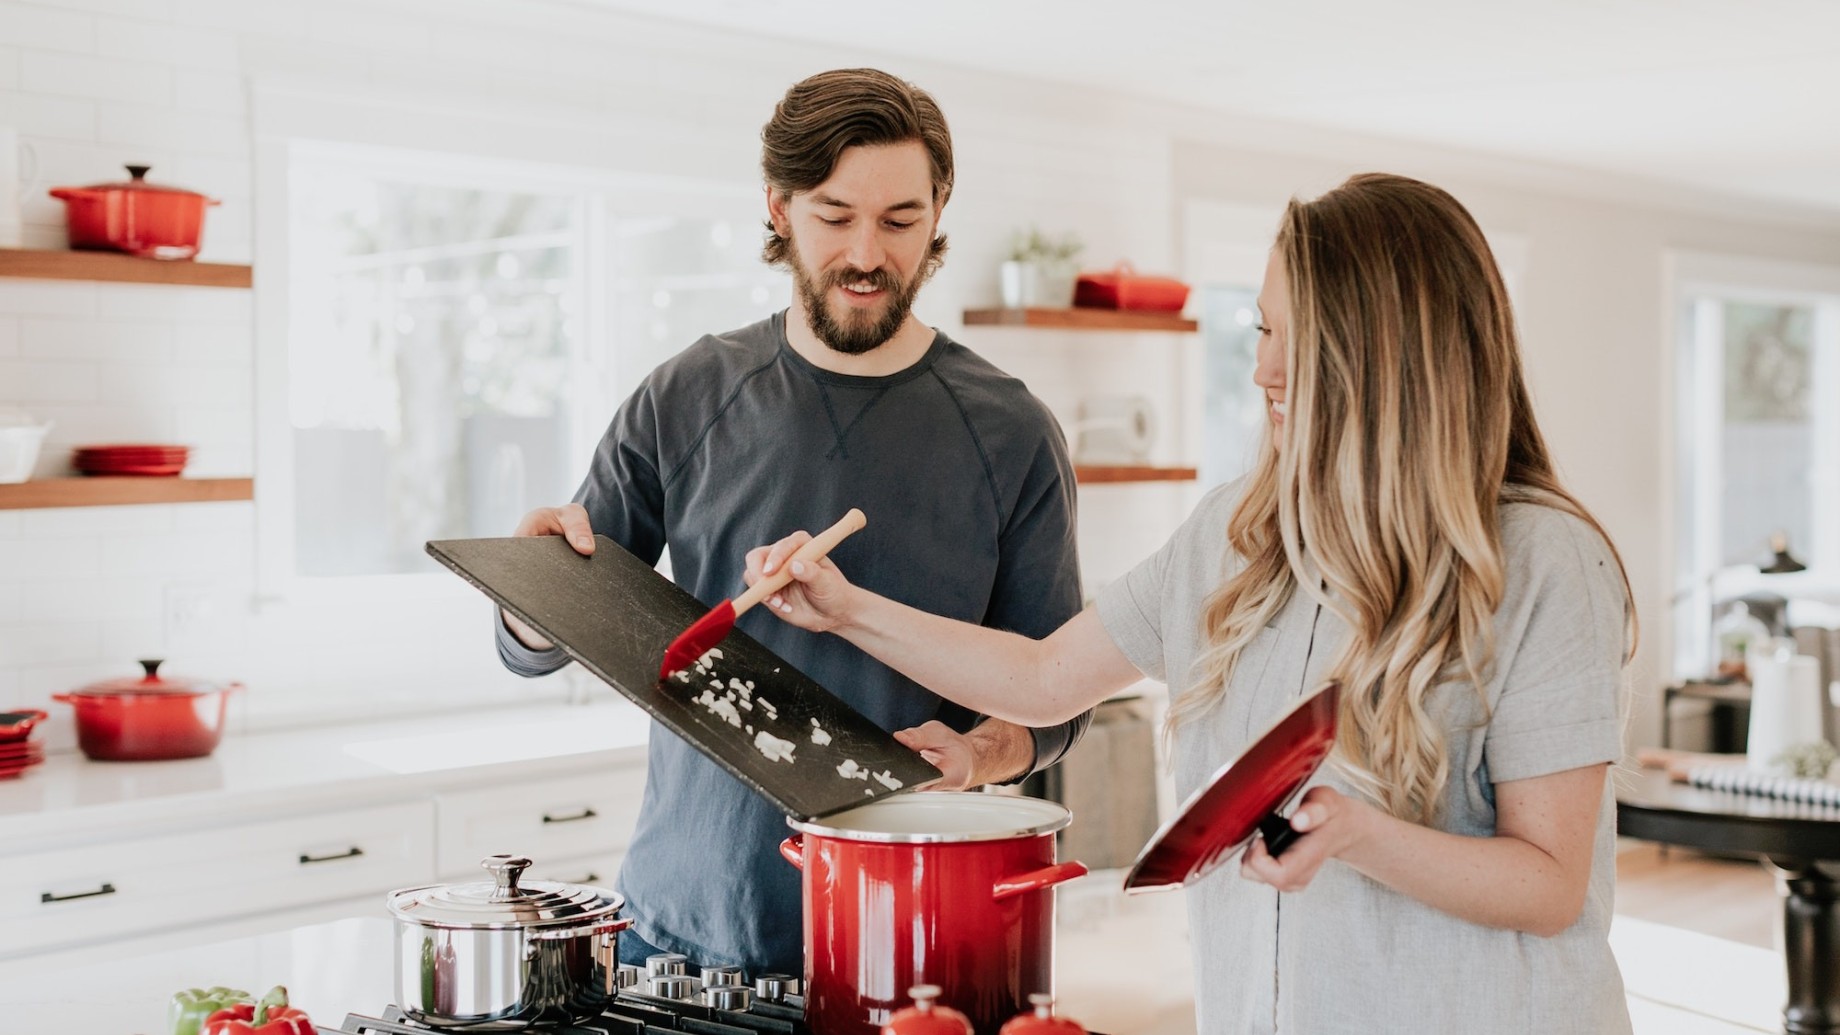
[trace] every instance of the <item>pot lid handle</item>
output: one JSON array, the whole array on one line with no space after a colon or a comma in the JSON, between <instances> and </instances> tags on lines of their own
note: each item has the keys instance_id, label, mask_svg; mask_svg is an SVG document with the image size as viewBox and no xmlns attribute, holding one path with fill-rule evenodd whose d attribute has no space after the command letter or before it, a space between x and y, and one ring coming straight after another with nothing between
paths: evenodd
<instances>
[{"instance_id":1,"label":"pot lid handle","mask_svg":"<svg viewBox=\"0 0 1840 1035\"><path fill-rule=\"evenodd\" d=\"M140 659L138 663L144 668L146 680L153 681L158 680L157 669L162 664L164 659Z\"/></svg>"},{"instance_id":2,"label":"pot lid handle","mask_svg":"<svg viewBox=\"0 0 1840 1035\"><path fill-rule=\"evenodd\" d=\"M524 857L501 854L486 857L480 864L493 874L496 885L490 896L490 901L512 901L523 897L524 893L517 885L521 874L533 864L531 859Z\"/></svg>"},{"instance_id":3,"label":"pot lid handle","mask_svg":"<svg viewBox=\"0 0 1840 1035\"><path fill-rule=\"evenodd\" d=\"M151 167L147 165L126 165L125 167L130 174L132 181L143 181Z\"/></svg>"}]
</instances>

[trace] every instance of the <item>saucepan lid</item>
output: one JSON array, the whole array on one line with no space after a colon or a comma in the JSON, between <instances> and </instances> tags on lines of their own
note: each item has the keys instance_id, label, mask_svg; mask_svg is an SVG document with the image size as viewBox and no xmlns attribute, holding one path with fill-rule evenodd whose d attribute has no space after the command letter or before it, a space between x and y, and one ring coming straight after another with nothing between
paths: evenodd
<instances>
[{"instance_id":1,"label":"saucepan lid","mask_svg":"<svg viewBox=\"0 0 1840 1035\"><path fill-rule=\"evenodd\" d=\"M1180 888L1229 862L1267 822L1289 828L1279 811L1300 791L1330 754L1336 738L1339 686L1331 682L1287 711L1243 752L1216 771L1205 786L1190 797L1176 814L1147 844L1124 879L1127 894Z\"/></svg>"},{"instance_id":2,"label":"saucepan lid","mask_svg":"<svg viewBox=\"0 0 1840 1035\"><path fill-rule=\"evenodd\" d=\"M389 896L388 905L393 916L427 926L451 928L524 928L579 923L616 915L625 903L623 897L587 886L547 880L521 880L522 874L533 863L529 858L507 855L487 856L480 865L493 875L490 881L430 885L396 891Z\"/></svg>"}]
</instances>

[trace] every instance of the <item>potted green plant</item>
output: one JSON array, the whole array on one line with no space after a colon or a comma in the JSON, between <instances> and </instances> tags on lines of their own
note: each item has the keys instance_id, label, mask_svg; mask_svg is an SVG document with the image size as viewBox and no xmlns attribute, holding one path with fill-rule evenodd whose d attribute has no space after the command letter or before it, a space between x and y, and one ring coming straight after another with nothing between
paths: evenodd
<instances>
[{"instance_id":1,"label":"potted green plant","mask_svg":"<svg viewBox=\"0 0 1840 1035\"><path fill-rule=\"evenodd\" d=\"M1076 235L1071 234L1055 237L1042 234L1038 228L1032 226L1014 233L1008 259L1000 266L1000 282L1003 305L1007 308L1066 308L1072 305L1077 269L1076 258L1084 246Z\"/></svg>"}]
</instances>

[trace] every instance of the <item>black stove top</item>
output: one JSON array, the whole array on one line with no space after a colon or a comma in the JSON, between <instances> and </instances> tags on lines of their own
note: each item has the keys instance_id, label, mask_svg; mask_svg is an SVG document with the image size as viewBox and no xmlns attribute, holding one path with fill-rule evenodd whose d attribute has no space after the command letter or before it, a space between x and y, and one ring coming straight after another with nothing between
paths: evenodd
<instances>
[{"instance_id":1,"label":"black stove top","mask_svg":"<svg viewBox=\"0 0 1840 1035\"><path fill-rule=\"evenodd\" d=\"M811 1035L803 1020L803 999L788 995L783 1002L755 1000L746 1011L722 1010L690 1001L666 999L623 990L599 1017L574 1025L552 1025L539 1029L546 1035L726 1035ZM409 1020L394 1004L375 1017L350 1013L339 1027L317 1026L318 1035L425 1035L436 1030Z\"/></svg>"}]
</instances>

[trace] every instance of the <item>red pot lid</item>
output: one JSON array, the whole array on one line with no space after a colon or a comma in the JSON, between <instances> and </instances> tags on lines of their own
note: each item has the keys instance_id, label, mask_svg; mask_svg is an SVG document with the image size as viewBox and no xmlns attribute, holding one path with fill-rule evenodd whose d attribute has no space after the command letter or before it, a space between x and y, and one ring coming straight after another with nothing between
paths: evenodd
<instances>
[{"instance_id":1,"label":"red pot lid","mask_svg":"<svg viewBox=\"0 0 1840 1035\"><path fill-rule=\"evenodd\" d=\"M881 1029L881 1035L973 1035L973 1027L966 1015L959 1011L935 1002L942 992L937 985L916 985L908 993L914 1001L914 1005L895 1011Z\"/></svg>"},{"instance_id":2,"label":"red pot lid","mask_svg":"<svg viewBox=\"0 0 1840 1035\"><path fill-rule=\"evenodd\" d=\"M199 192L147 182L145 177L152 167L144 165L125 165L126 169L130 175L131 180L108 183L88 185L80 188L58 188L88 191L109 191L126 190L145 193L174 195L209 199Z\"/></svg>"},{"instance_id":3,"label":"red pot lid","mask_svg":"<svg viewBox=\"0 0 1840 1035\"><path fill-rule=\"evenodd\" d=\"M1189 798L1175 817L1154 836L1128 872L1123 886L1128 893L1179 888L1230 861L1269 817L1284 823L1278 812L1298 793L1329 755L1336 738L1339 686L1332 682L1285 713L1246 750L1218 770L1206 785Z\"/></svg>"},{"instance_id":4,"label":"red pot lid","mask_svg":"<svg viewBox=\"0 0 1840 1035\"><path fill-rule=\"evenodd\" d=\"M95 682L70 692L68 696L83 697L113 697L156 694L181 694L199 696L225 689L224 685L207 681L181 678L162 677L157 671L164 659L142 659L140 663L146 673L139 677L123 677Z\"/></svg>"},{"instance_id":5,"label":"red pot lid","mask_svg":"<svg viewBox=\"0 0 1840 1035\"><path fill-rule=\"evenodd\" d=\"M998 1035L1087 1035L1086 1029L1075 1021L1054 1014L1054 996L1044 993L1034 993L1027 996L1033 1008L1030 1012L1019 1015L1003 1024Z\"/></svg>"}]
</instances>

